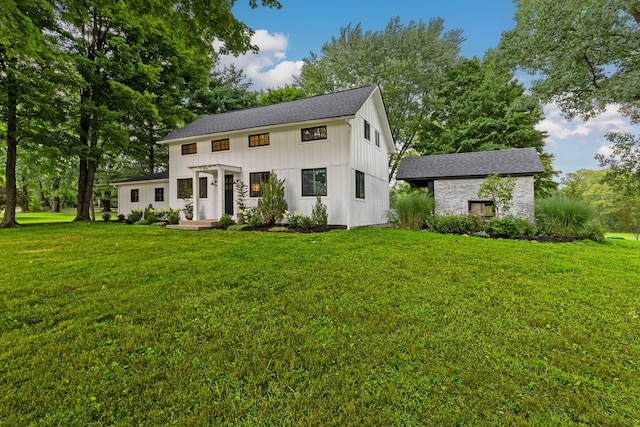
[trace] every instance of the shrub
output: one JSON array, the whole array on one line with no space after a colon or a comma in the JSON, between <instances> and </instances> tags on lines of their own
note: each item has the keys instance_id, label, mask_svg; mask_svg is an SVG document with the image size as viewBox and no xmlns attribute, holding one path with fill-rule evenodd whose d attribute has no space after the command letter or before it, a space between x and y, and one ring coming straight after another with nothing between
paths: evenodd
<instances>
[{"instance_id":1,"label":"shrub","mask_svg":"<svg viewBox=\"0 0 640 427\"><path fill-rule=\"evenodd\" d=\"M148 213L144 219L150 223L158 222L158 218L156 214L154 213Z\"/></svg>"},{"instance_id":2,"label":"shrub","mask_svg":"<svg viewBox=\"0 0 640 427\"><path fill-rule=\"evenodd\" d=\"M140 209L133 209L128 216L128 220L132 222L133 223L135 223L142 219L143 211Z\"/></svg>"},{"instance_id":3,"label":"shrub","mask_svg":"<svg viewBox=\"0 0 640 427\"><path fill-rule=\"evenodd\" d=\"M473 223L469 215L436 215L430 220L428 225L431 230L439 233L460 234L470 233L473 228Z\"/></svg>"},{"instance_id":4,"label":"shrub","mask_svg":"<svg viewBox=\"0 0 640 427\"><path fill-rule=\"evenodd\" d=\"M140 219L140 220L134 222L133 224L136 225L150 225L150 223L149 221L144 219Z\"/></svg>"},{"instance_id":5,"label":"shrub","mask_svg":"<svg viewBox=\"0 0 640 427\"><path fill-rule=\"evenodd\" d=\"M595 222L591 222L585 226L579 231L575 237L579 239L586 240L591 240L595 242L601 243L605 241L604 233L601 227Z\"/></svg>"},{"instance_id":6,"label":"shrub","mask_svg":"<svg viewBox=\"0 0 640 427\"><path fill-rule=\"evenodd\" d=\"M119 222L124 222L126 218L127 217L123 214L119 214L117 217Z\"/></svg>"},{"instance_id":7,"label":"shrub","mask_svg":"<svg viewBox=\"0 0 640 427\"><path fill-rule=\"evenodd\" d=\"M167 214L167 220L169 224L178 224L180 220L180 216L179 212L171 212Z\"/></svg>"},{"instance_id":8,"label":"shrub","mask_svg":"<svg viewBox=\"0 0 640 427\"><path fill-rule=\"evenodd\" d=\"M102 215L103 221L108 222L110 221L111 217L112 216L108 213L105 213Z\"/></svg>"},{"instance_id":9,"label":"shrub","mask_svg":"<svg viewBox=\"0 0 640 427\"><path fill-rule=\"evenodd\" d=\"M565 237L576 237L586 227L590 226L591 222L596 221L597 213L593 207L584 202L559 196L548 198L540 199L535 203L536 221L536 225L538 229L538 234L545 235L553 235Z\"/></svg>"},{"instance_id":10,"label":"shrub","mask_svg":"<svg viewBox=\"0 0 640 427\"><path fill-rule=\"evenodd\" d=\"M231 216L231 215L224 213L220 218L218 222L219 224L220 225L224 227L228 227L235 224L235 222Z\"/></svg>"},{"instance_id":11,"label":"shrub","mask_svg":"<svg viewBox=\"0 0 640 427\"><path fill-rule=\"evenodd\" d=\"M312 222L317 226L326 226L328 222L328 218L327 209L326 205L323 204L319 195L316 195L316 202L313 207L311 217Z\"/></svg>"},{"instance_id":12,"label":"shrub","mask_svg":"<svg viewBox=\"0 0 640 427\"><path fill-rule=\"evenodd\" d=\"M504 237L508 238L523 237L533 233L533 229L527 219L519 218L512 216L508 216L503 218L492 218L487 224L487 231L492 235L498 237Z\"/></svg>"},{"instance_id":13,"label":"shrub","mask_svg":"<svg viewBox=\"0 0 640 427\"><path fill-rule=\"evenodd\" d=\"M241 180L236 180L234 184L236 195L236 204L238 212L237 216L239 225L245 223L243 212L247 209L246 202L249 192L248 186Z\"/></svg>"},{"instance_id":14,"label":"shrub","mask_svg":"<svg viewBox=\"0 0 640 427\"><path fill-rule=\"evenodd\" d=\"M288 212L285 212L284 218L290 228L298 228L300 224L300 221L304 214L300 212L296 211L292 214L287 211Z\"/></svg>"},{"instance_id":15,"label":"shrub","mask_svg":"<svg viewBox=\"0 0 640 427\"><path fill-rule=\"evenodd\" d=\"M284 196L285 195L284 186L284 179L280 180L272 170L267 181L261 183L261 189L262 195L258 201L257 206L257 210L262 221L266 225L271 226L281 221L287 209L287 203Z\"/></svg>"},{"instance_id":16,"label":"shrub","mask_svg":"<svg viewBox=\"0 0 640 427\"><path fill-rule=\"evenodd\" d=\"M263 222L260 216L256 207L252 207L247 209L242 212L242 215L244 223L252 227L259 227L263 225Z\"/></svg>"},{"instance_id":17,"label":"shrub","mask_svg":"<svg viewBox=\"0 0 640 427\"><path fill-rule=\"evenodd\" d=\"M420 229L425 227L428 221L433 215L435 203L433 197L422 192L412 192L403 197L397 198L393 206L396 215L392 219L398 226L415 229Z\"/></svg>"},{"instance_id":18,"label":"shrub","mask_svg":"<svg viewBox=\"0 0 640 427\"><path fill-rule=\"evenodd\" d=\"M314 221L309 217L301 214L299 222L299 227L304 230L311 230L314 226Z\"/></svg>"}]
</instances>

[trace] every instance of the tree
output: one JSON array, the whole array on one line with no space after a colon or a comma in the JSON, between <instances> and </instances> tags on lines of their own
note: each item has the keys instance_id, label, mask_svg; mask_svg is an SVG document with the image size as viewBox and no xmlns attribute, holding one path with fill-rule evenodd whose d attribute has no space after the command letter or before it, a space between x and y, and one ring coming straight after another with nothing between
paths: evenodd
<instances>
[{"instance_id":1,"label":"tree","mask_svg":"<svg viewBox=\"0 0 640 427\"><path fill-rule=\"evenodd\" d=\"M478 193L478 198L486 198L492 201L494 205L496 217L500 218L504 213L510 209L513 196L513 192L516 182L514 178L510 177L501 177L497 174L494 174L487 177L480 186Z\"/></svg>"},{"instance_id":2,"label":"tree","mask_svg":"<svg viewBox=\"0 0 640 427\"><path fill-rule=\"evenodd\" d=\"M307 95L302 89L294 85L285 85L284 87L276 89L269 89L265 92L260 93L257 101L259 105L269 105L283 102L292 101L306 97Z\"/></svg>"},{"instance_id":3,"label":"tree","mask_svg":"<svg viewBox=\"0 0 640 427\"><path fill-rule=\"evenodd\" d=\"M455 64L458 58L460 44L463 40L460 30L444 31L443 19L431 19L428 24L411 22L406 26L400 23L399 18L392 18L384 30L363 32L360 24L342 28L339 36L322 46L321 55L311 54L306 58L297 83L305 93L313 95L377 83L383 92L392 134L398 153L389 159L390 179L394 176L400 160L412 146L421 123L437 105L436 89L444 82L447 70Z\"/></svg>"},{"instance_id":4,"label":"tree","mask_svg":"<svg viewBox=\"0 0 640 427\"><path fill-rule=\"evenodd\" d=\"M257 211L263 223L268 226L272 226L281 221L288 206L285 197L284 183L286 179L279 179L274 171L270 172L268 180L260 183L261 191L261 196L257 203Z\"/></svg>"},{"instance_id":5,"label":"tree","mask_svg":"<svg viewBox=\"0 0 640 427\"><path fill-rule=\"evenodd\" d=\"M608 170L593 170L581 169L575 172L566 174L561 180L561 187L560 191L562 195L569 199L579 200L587 203L594 207L598 214L598 219L600 224L610 230L614 230L619 228L618 222L616 216L616 211L619 205L619 194L606 178Z\"/></svg>"},{"instance_id":6,"label":"tree","mask_svg":"<svg viewBox=\"0 0 640 427\"><path fill-rule=\"evenodd\" d=\"M640 68L640 4L637 0L565 0L560 2L555 0L519 0L515 18L516 24L514 29L503 34L500 49L504 56L518 66L536 76L531 89L543 102L556 102L569 118L577 116L587 119L601 112L610 104L619 104L622 112L636 122L640 121L640 80L637 73Z\"/></svg>"}]
</instances>

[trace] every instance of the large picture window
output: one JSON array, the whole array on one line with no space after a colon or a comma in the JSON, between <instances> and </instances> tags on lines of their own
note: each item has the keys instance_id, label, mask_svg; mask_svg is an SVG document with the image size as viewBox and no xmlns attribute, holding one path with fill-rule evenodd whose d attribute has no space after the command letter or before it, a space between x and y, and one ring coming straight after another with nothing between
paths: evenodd
<instances>
[{"instance_id":1,"label":"large picture window","mask_svg":"<svg viewBox=\"0 0 640 427\"><path fill-rule=\"evenodd\" d=\"M327 139L327 126L317 126L319 127L306 128L301 130L302 141L309 141Z\"/></svg>"},{"instance_id":2,"label":"large picture window","mask_svg":"<svg viewBox=\"0 0 640 427\"><path fill-rule=\"evenodd\" d=\"M182 199L187 199L193 197L193 183L191 178L184 179L177 179L177 198Z\"/></svg>"},{"instance_id":3,"label":"large picture window","mask_svg":"<svg viewBox=\"0 0 640 427\"><path fill-rule=\"evenodd\" d=\"M189 144L183 144L181 147L182 151L182 155L196 154L197 152L197 144L195 143L191 143Z\"/></svg>"},{"instance_id":4,"label":"large picture window","mask_svg":"<svg viewBox=\"0 0 640 427\"><path fill-rule=\"evenodd\" d=\"M155 188L155 201L158 202L164 202L164 188L160 187L161 188Z\"/></svg>"},{"instance_id":5,"label":"large picture window","mask_svg":"<svg viewBox=\"0 0 640 427\"><path fill-rule=\"evenodd\" d=\"M130 193L130 196L131 202L139 202L139 189L132 189Z\"/></svg>"},{"instance_id":6,"label":"large picture window","mask_svg":"<svg viewBox=\"0 0 640 427\"><path fill-rule=\"evenodd\" d=\"M356 170L355 173L355 180L356 195L355 193L356 198L363 199L365 198L365 174L362 172Z\"/></svg>"},{"instance_id":7,"label":"large picture window","mask_svg":"<svg viewBox=\"0 0 640 427\"><path fill-rule=\"evenodd\" d=\"M249 138L249 147L253 147L264 146L269 145L269 133L263 133L265 134L250 135Z\"/></svg>"},{"instance_id":8,"label":"large picture window","mask_svg":"<svg viewBox=\"0 0 640 427\"><path fill-rule=\"evenodd\" d=\"M227 139L223 139L217 140L212 141L212 152L230 150L230 145L228 137Z\"/></svg>"},{"instance_id":9,"label":"large picture window","mask_svg":"<svg viewBox=\"0 0 640 427\"><path fill-rule=\"evenodd\" d=\"M302 169L302 196L314 196L318 195L323 196L327 196L327 185L326 168L319 168L315 169Z\"/></svg>"},{"instance_id":10,"label":"large picture window","mask_svg":"<svg viewBox=\"0 0 640 427\"><path fill-rule=\"evenodd\" d=\"M250 197L261 197L262 195L261 188L260 184L263 182L267 182L270 176L270 172L259 172L255 173L250 173Z\"/></svg>"}]
</instances>

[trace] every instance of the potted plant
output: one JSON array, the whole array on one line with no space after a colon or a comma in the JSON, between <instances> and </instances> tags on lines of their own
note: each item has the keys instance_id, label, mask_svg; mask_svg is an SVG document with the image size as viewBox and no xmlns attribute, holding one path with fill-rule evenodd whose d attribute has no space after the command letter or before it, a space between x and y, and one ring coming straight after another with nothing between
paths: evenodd
<instances>
[{"instance_id":1,"label":"potted plant","mask_svg":"<svg viewBox=\"0 0 640 427\"><path fill-rule=\"evenodd\" d=\"M184 213L187 220L192 220L193 218L193 201L190 199L185 198L184 201L184 208L182 209Z\"/></svg>"}]
</instances>

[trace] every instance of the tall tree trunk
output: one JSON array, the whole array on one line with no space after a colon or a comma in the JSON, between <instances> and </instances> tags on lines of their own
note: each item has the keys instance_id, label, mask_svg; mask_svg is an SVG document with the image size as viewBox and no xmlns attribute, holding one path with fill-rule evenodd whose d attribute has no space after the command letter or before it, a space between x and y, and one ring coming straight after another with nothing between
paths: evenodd
<instances>
[{"instance_id":1,"label":"tall tree trunk","mask_svg":"<svg viewBox=\"0 0 640 427\"><path fill-rule=\"evenodd\" d=\"M30 211L29 200L29 190L27 185L23 184L21 188L21 190L19 199L19 203L22 212L28 212Z\"/></svg>"},{"instance_id":2,"label":"tall tree trunk","mask_svg":"<svg viewBox=\"0 0 640 427\"><path fill-rule=\"evenodd\" d=\"M17 118L18 96L18 85L12 72L8 72L6 77L7 87L7 145L6 168L6 202L3 220L0 224L0 228L8 228L17 226L16 217L17 193L16 178L17 150Z\"/></svg>"},{"instance_id":3,"label":"tall tree trunk","mask_svg":"<svg viewBox=\"0 0 640 427\"><path fill-rule=\"evenodd\" d=\"M56 176L53 181L52 188L53 196L52 196L50 204L51 204L51 208L50 212L55 213L61 212L60 211L60 199L58 194L60 182L60 177Z\"/></svg>"},{"instance_id":4,"label":"tall tree trunk","mask_svg":"<svg viewBox=\"0 0 640 427\"><path fill-rule=\"evenodd\" d=\"M152 140L153 136L150 136L150 142L148 142L149 152L148 163L149 173L152 174L155 172L155 141Z\"/></svg>"},{"instance_id":5,"label":"tall tree trunk","mask_svg":"<svg viewBox=\"0 0 640 427\"><path fill-rule=\"evenodd\" d=\"M109 190L105 190L104 195L104 197L100 199L101 209L102 212L111 212L111 193Z\"/></svg>"},{"instance_id":6,"label":"tall tree trunk","mask_svg":"<svg viewBox=\"0 0 640 427\"><path fill-rule=\"evenodd\" d=\"M95 172L95 161L91 160L92 150L90 138L90 133L92 137L94 132L92 128L92 118L90 113L86 111L86 107L89 103L91 98L90 91L85 89L81 94L81 99L80 101L81 107L79 141L81 146L84 151L80 153L77 202L77 211L75 221L91 221L91 217L90 213L92 201L93 183Z\"/></svg>"}]
</instances>

